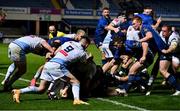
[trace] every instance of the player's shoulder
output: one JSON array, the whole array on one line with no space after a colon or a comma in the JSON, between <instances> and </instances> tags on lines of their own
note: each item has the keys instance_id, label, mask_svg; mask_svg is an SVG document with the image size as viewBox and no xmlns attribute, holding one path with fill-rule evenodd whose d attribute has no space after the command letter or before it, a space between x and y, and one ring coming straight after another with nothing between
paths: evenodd
<instances>
[{"instance_id":1,"label":"player's shoulder","mask_svg":"<svg viewBox=\"0 0 180 111\"><path fill-rule=\"evenodd\" d=\"M129 25L131 26L129 26L127 31L133 31L134 30L133 26Z\"/></svg>"},{"instance_id":2,"label":"player's shoulder","mask_svg":"<svg viewBox=\"0 0 180 111\"><path fill-rule=\"evenodd\" d=\"M169 38L171 40L169 41L176 40L174 41L179 41L179 37L180 38L178 33L174 32L173 31Z\"/></svg>"}]
</instances>

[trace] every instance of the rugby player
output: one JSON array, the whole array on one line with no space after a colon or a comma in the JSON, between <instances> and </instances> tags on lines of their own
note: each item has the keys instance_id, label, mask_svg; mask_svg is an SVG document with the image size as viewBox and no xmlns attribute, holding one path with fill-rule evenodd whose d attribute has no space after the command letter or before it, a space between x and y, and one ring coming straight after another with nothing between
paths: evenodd
<instances>
[{"instance_id":1,"label":"rugby player","mask_svg":"<svg viewBox=\"0 0 180 111\"><path fill-rule=\"evenodd\" d=\"M56 50L55 55L50 61L46 62L46 63L43 69L41 77L40 86L38 87L34 86L30 86L25 88L19 89L15 89L11 92L13 92L13 100L18 103L20 103L20 94L26 93L29 92L35 92L42 93L46 90L49 83L54 81L60 78L64 78L64 80L72 84L72 92L74 97L74 101L73 104L76 105L80 104L84 104L88 105L88 103L81 100L80 99L79 97L80 83L67 69L67 66L71 63L76 62L74 61L80 60L85 62L87 58L87 54L85 51L85 50L88 46L90 44L90 40L87 38L82 38L79 43L77 42L72 41L64 43L63 45Z\"/></svg>"},{"instance_id":2,"label":"rugby player","mask_svg":"<svg viewBox=\"0 0 180 111\"><path fill-rule=\"evenodd\" d=\"M28 35L30 36L25 36L18 39L17 39L9 44L8 55L8 56L13 62L9 67L6 74L5 79L3 81L4 86L4 90L9 90L10 87L11 89L11 85L25 73L27 68L26 65L26 54L31 53L37 54L40 55L44 55L49 51L53 56L54 51L50 45L43 39L37 36L33 35Z\"/></svg>"}]
</instances>

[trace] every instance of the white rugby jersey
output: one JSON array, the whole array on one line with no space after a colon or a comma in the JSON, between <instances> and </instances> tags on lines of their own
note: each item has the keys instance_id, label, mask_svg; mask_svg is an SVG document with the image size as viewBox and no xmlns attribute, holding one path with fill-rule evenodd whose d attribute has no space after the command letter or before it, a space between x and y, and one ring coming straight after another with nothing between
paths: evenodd
<instances>
[{"instance_id":1,"label":"white rugby jersey","mask_svg":"<svg viewBox=\"0 0 180 111\"><path fill-rule=\"evenodd\" d=\"M178 33L176 32L172 32L172 33L169 38L168 41L168 45L170 46L174 41L177 45L177 46L174 52L176 53L180 53L180 37ZM165 38L162 36L162 32L161 30L160 35L161 37L164 42L166 43L166 42Z\"/></svg>"},{"instance_id":2,"label":"white rugby jersey","mask_svg":"<svg viewBox=\"0 0 180 111\"><path fill-rule=\"evenodd\" d=\"M82 61L86 60L87 53L85 52L83 48L79 42L69 41L70 42L66 42L61 46L61 50L59 50L57 54L49 61L51 62L55 62L66 65L66 64L77 61L77 60L81 60Z\"/></svg>"},{"instance_id":3,"label":"white rugby jersey","mask_svg":"<svg viewBox=\"0 0 180 111\"><path fill-rule=\"evenodd\" d=\"M172 41L173 42L179 43L179 38L180 40L179 34L175 32L172 32L172 33L168 39L168 45L171 45ZM160 32L160 35L163 41L166 43L166 41L164 37L162 36L162 32Z\"/></svg>"},{"instance_id":4,"label":"white rugby jersey","mask_svg":"<svg viewBox=\"0 0 180 111\"><path fill-rule=\"evenodd\" d=\"M45 40L37 36L33 35L28 35L30 36L25 36L15 40L15 41L12 42L16 44L19 46L27 53L35 51L35 53L37 49L38 50L42 49L41 43L44 41L45 41Z\"/></svg>"},{"instance_id":5,"label":"white rugby jersey","mask_svg":"<svg viewBox=\"0 0 180 111\"><path fill-rule=\"evenodd\" d=\"M138 40L140 39L138 34L139 34L140 31L135 30L133 27L134 26L129 26L127 32L127 40L139 41Z\"/></svg>"}]
</instances>

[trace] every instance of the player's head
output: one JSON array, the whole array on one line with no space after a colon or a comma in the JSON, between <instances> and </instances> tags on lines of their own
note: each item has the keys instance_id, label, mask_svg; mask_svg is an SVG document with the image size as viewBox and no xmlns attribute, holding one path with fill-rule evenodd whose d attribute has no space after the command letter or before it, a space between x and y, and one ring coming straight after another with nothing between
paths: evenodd
<instances>
[{"instance_id":1,"label":"player's head","mask_svg":"<svg viewBox=\"0 0 180 111\"><path fill-rule=\"evenodd\" d=\"M50 25L49 28L49 32L52 33L56 32L56 29L54 25Z\"/></svg>"},{"instance_id":2,"label":"player's head","mask_svg":"<svg viewBox=\"0 0 180 111\"><path fill-rule=\"evenodd\" d=\"M127 17L126 12L121 12L119 13L118 13L117 17L121 22L122 23L126 22L127 21Z\"/></svg>"},{"instance_id":3,"label":"player's head","mask_svg":"<svg viewBox=\"0 0 180 111\"><path fill-rule=\"evenodd\" d=\"M109 8L105 7L104 7L102 11L102 15L107 18L108 18L110 13Z\"/></svg>"},{"instance_id":4,"label":"player's head","mask_svg":"<svg viewBox=\"0 0 180 111\"><path fill-rule=\"evenodd\" d=\"M153 14L152 13L152 8L147 6L146 8L145 6L143 13L149 15Z\"/></svg>"},{"instance_id":5,"label":"player's head","mask_svg":"<svg viewBox=\"0 0 180 111\"><path fill-rule=\"evenodd\" d=\"M4 21L6 17L6 13L4 11L0 10L0 22L3 22Z\"/></svg>"},{"instance_id":6,"label":"player's head","mask_svg":"<svg viewBox=\"0 0 180 111\"><path fill-rule=\"evenodd\" d=\"M132 20L132 25L135 30L140 30L140 29L142 25L142 19L138 16L134 16Z\"/></svg>"},{"instance_id":7,"label":"player's head","mask_svg":"<svg viewBox=\"0 0 180 111\"><path fill-rule=\"evenodd\" d=\"M80 41L83 36L85 36L85 34L86 34L84 30L80 29L78 30L77 31L75 36L75 40Z\"/></svg>"},{"instance_id":8,"label":"player's head","mask_svg":"<svg viewBox=\"0 0 180 111\"><path fill-rule=\"evenodd\" d=\"M162 36L166 38L168 38L170 36L171 32L172 31L170 26L166 25L163 25L161 29L162 33Z\"/></svg>"},{"instance_id":9,"label":"player's head","mask_svg":"<svg viewBox=\"0 0 180 111\"><path fill-rule=\"evenodd\" d=\"M84 49L85 49L89 46L90 42L90 39L88 37L84 36L83 36L79 42L80 42Z\"/></svg>"}]
</instances>

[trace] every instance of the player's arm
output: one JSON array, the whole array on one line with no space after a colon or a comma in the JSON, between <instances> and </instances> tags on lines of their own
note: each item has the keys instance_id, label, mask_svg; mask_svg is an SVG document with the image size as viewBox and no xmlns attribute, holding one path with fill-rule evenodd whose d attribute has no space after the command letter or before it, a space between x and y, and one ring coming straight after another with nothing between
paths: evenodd
<instances>
[{"instance_id":1,"label":"player's arm","mask_svg":"<svg viewBox=\"0 0 180 111\"><path fill-rule=\"evenodd\" d=\"M150 31L146 33L145 37L139 40L139 42L147 42L148 41L153 37L151 32Z\"/></svg>"},{"instance_id":2,"label":"player's arm","mask_svg":"<svg viewBox=\"0 0 180 111\"><path fill-rule=\"evenodd\" d=\"M168 53L172 53L177 47L178 43L176 41L172 41L168 49L165 50L164 48L162 51L162 53L167 54Z\"/></svg>"},{"instance_id":3,"label":"player's arm","mask_svg":"<svg viewBox=\"0 0 180 111\"><path fill-rule=\"evenodd\" d=\"M159 17L155 25L152 25L153 29L157 29L159 26L162 20L161 17Z\"/></svg>"},{"instance_id":4,"label":"player's arm","mask_svg":"<svg viewBox=\"0 0 180 111\"><path fill-rule=\"evenodd\" d=\"M112 23L111 23L106 27L108 31L109 30L116 32L116 33L119 32L119 28L118 28L113 27L116 26Z\"/></svg>"},{"instance_id":5,"label":"player's arm","mask_svg":"<svg viewBox=\"0 0 180 111\"><path fill-rule=\"evenodd\" d=\"M142 42L142 46L143 52L142 56L139 61L141 64L144 63L145 59L146 61L146 56L148 52L148 43L146 42Z\"/></svg>"},{"instance_id":6,"label":"player's arm","mask_svg":"<svg viewBox=\"0 0 180 111\"><path fill-rule=\"evenodd\" d=\"M47 49L47 50L53 54L54 52L54 50L45 40L41 42L42 46Z\"/></svg>"},{"instance_id":7,"label":"player's arm","mask_svg":"<svg viewBox=\"0 0 180 111\"><path fill-rule=\"evenodd\" d=\"M55 56L62 48L63 47L59 46L54 53Z\"/></svg>"}]
</instances>

